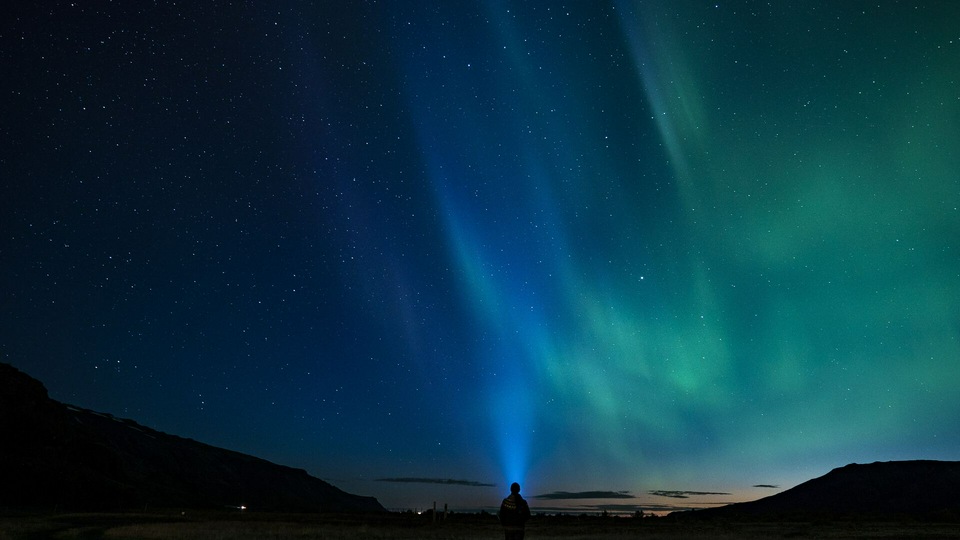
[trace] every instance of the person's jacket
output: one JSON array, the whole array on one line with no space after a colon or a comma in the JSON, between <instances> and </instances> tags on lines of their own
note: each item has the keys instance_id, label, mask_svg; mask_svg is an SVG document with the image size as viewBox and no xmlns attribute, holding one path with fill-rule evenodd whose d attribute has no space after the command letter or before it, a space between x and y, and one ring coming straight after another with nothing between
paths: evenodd
<instances>
[{"instance_id":1,"label":"person's jacket","mask_svg":"<svg viewBox=\"0 0 960 540\"><path fill-rule=\"evenodd\" d=\"M531 514L528 504L518 493L513 493L502 501L498 515L500 521L504 528L511 529L523 529L526 521L530 518Z\"/></svg>"}]
</instances>

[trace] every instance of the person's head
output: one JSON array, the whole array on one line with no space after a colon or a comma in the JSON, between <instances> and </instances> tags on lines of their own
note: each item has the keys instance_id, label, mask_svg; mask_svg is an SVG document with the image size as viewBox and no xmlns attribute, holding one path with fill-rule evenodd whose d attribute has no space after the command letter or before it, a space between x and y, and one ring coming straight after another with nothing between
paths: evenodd
<instances>
[{"instance_id":1,"label":"person's head","mask_svg":"<svg viewBox=\"0 0 960 540\"><path fill-rule=\"evenodd\" d=\"M520 485L515 482L511 484L510 489L511 493L514 494L518 494L520 491Z\"/></svg>"}]
</instances>

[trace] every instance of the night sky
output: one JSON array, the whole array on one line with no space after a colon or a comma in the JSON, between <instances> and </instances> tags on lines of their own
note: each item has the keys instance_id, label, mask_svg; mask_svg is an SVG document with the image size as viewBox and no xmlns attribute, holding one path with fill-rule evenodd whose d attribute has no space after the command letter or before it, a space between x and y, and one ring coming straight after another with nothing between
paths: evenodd
<instances>
[{"instance_id":1,"label":"night sky","mask_svg":"<svg viewBox=\"0 0 960 540\"><path fill-rule=\"evenodd\" d=\"M517 480L534 507L691 506L760 498L852 462L960 457L960 1L721 1L231 2L14 2L0 18L0 358L44 382L53 399L135 420L150 427L301 468L349 492L377 496L387 508L495 506Z\"/></svg>"}]
</instances>

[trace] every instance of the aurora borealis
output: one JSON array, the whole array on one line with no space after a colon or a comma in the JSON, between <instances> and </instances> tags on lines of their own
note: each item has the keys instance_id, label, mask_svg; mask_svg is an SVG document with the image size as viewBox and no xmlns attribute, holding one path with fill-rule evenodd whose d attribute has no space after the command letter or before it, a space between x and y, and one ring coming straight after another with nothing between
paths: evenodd
<instances>
[{"instance_id":1,"label":"aurora borealis","mask_svg":"<svg viewBox=\"0 0 960 540\"><path fill-rule=\"evenodd\" d=\"M645 509L683 492L691 505L759 498L849 463L909 459L960 459L960 34L960 4L949 2L662 2L292 2L280 6L219 2L191 5L55 4L23 8L2 23L2 151L0 358L42 380L55 399L137 420L152 427L304 469L350 492L376 496L389 508L425 507L434 500L465 508L497 504L512 480L554 505L557 493L628 493Z\"/></svg>"}]
</instances>

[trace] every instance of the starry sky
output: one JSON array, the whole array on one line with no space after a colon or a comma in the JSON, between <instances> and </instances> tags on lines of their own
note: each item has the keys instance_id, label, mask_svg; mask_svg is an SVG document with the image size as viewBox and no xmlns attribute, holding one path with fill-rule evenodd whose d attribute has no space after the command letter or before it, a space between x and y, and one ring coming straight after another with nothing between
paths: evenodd
<instances>
[{"instance_id":1,"label":"starry sky","mask_svg":"<svg viewBox=\"0 0 960 540\"><path fill-rule=\"evenodd\" d=\"M669 508L756 499L854 462L960 457L960 2L943 1L637 1L279 2L79 2L13 3L0 20L0 359L43 381L54 399L138 421L150 427L298 467L353 493L377 496L388 509L495 506L517 480L535 508Z\"/></svg>"}]
</instances>

